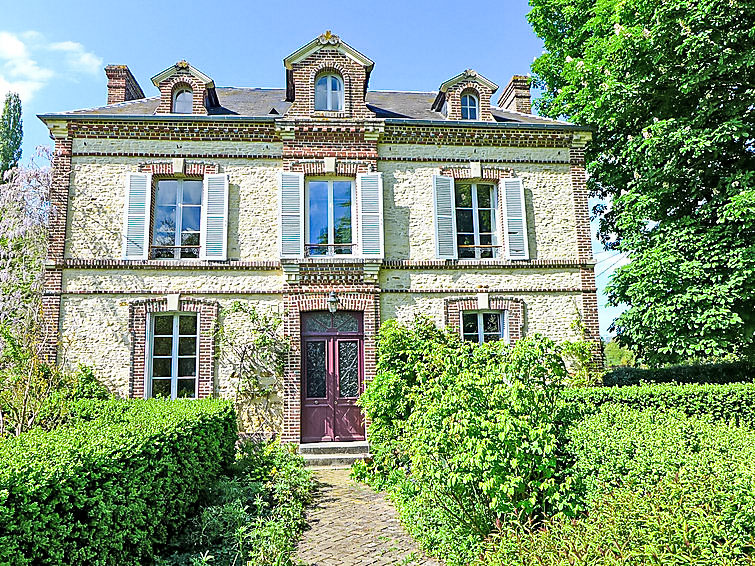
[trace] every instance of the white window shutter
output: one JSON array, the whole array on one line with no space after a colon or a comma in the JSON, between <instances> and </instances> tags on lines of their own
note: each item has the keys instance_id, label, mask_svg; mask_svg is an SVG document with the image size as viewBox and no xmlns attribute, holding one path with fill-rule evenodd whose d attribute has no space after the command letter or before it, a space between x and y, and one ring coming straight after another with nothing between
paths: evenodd
<instances>
[{"instance_id":1,"label":"white window shutter","mask_svg":"<svg viewBox=\"0 0 755 566\"><path fill-rule=\"evenodd\" d=\"M124 218L123 241L123 258L129 260L146 260L149 256L149 232L151 205L151 174L141 173L128 173L126 183L126 202Z\"/></svg>"},{"instance_id":2,"label":"white window shutter","mask_svg":"<svg viewBox=\"0 0 755 566\"><path fill-rule=\"evenodd\" d=\"M281 258L300 258L304 256L304 173L282 172L280 182L280 214L281 236Z\"/></svg>"},{"instance_id":3,"label":"white window shutter","mask_svg":"<svg viewBox=\"0 0 755 566\"><path fill-rule=\"evenodd\" d=\"M504 227L504 239L507 258L518 260L529 260L527 224L524 191L521 179L515 178L501 180L501 190L503 191L504 213L503 223Z\"/></svg>"},{"instance_id":4,"label":"white window shutter","mask_svg":"<svg viewBox=\"0 0 755 566\"><path fill-rule=\"evenodd\" d=\"M383 192L382 173L357 174L358 213L359 223L359 243L362 256L368 258L384 258L383 204Z\"/></svg>"},{"instance_id":5,"label":"white window shutter","mask_svg":"<svg viewBox=\"0 0 755 566\"><path fill-rule=\"evenodd\" d=\"M229 182L227 174L208 174L204 176L202 205L201 212L200 252L200 259L207 260L223 261L227 259L228 204Z\"/></svg>"},{"instance_id":6,"label":"white window shutter","mask_svg":"<svg viewBox=\"0 0 755 566\"><path fill-rule=\"evenodd\" d=\"M435 175L433 180L435 220L436 244L436 258L441 259L457 259L456 232L455 201L454 178Z\"/></svg>"}]
</instances>

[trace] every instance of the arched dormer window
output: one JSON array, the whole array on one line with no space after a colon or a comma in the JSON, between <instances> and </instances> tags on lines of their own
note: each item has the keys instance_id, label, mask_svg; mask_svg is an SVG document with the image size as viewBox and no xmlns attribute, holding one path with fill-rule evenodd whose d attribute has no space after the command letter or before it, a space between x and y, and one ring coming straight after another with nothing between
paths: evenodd
<instances>
[{"instance_id":1,"label":"arched dormer window","mask_svg":"<svg viewBox=\"0 0 755 566\"><path fill-rule=\"evenodd\" d=\"M193 114L193 93L191 89L187 88L181 88L176 91L173 96L173 113L180 114Z\"/></svg>"},{"instance_id":2,"label":"arched dormer window","mask_svg":"<svg viewBox=\"0 0 755 566\"><path fill-rule=\"evenodd\" d=\"M466 93L461 96L461 116L463 120L479 120L479 100L474 94Z\"/></svg>"},{"instance_id":3,"label":"arched dormer window","mask_svg":"<svg viewBox=\"0 0 755 566\"><path fill-rule=\"evenodd\" d=\"M330 73L322 75L316 79L315 86L315 111L342 111L344 106L343 101L343 95L344 91L342 78L335 74Z\"/></svg>"}]
</instances>

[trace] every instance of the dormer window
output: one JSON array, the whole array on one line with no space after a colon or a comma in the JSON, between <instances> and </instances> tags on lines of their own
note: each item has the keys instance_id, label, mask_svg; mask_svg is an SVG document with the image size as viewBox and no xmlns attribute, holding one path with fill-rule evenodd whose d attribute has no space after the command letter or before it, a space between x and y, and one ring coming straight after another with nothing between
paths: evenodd
<instances>
[{"instance_id":1,"label":"dormer window","mask_svg":"<svg viewBox=\"0 0 755 566\"><path fill-rule=\"evenodd\" d=\"M191 89L184 88L176 91L173 98L173 113L180 114L193 114L193 93Z\"/></svg>"},{"instance_id":2,"label":"dormer window","mask_svg":"<svg viewBox=\"0 0 755 566\"><path fill-rule=\"evenodd\" d=\"M343 111L343 81L338 75L332 74L326 74L321 76L316 80L315 89L315 111Z\"/></svg>"},{"instance_id":3,"label":"dormer window","mask_svg":"<svg viewBox=\"0 0 755 566\"><path fill-rule=\"evenodd\" d=\"M463 120L478 120L479 115L478 98L472 94L464 94L461 98L461 115Z\"/></svg>"}]
</instances>

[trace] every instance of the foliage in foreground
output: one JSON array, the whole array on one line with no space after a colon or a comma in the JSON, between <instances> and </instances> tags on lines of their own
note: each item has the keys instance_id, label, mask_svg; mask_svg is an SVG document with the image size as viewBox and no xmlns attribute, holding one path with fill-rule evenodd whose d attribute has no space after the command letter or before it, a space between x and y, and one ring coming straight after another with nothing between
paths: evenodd
<instances>
[{"instance_id":1,"label":"foliage in foreground","mask_svg":"<svg viewBox=\"0 0 755 566\"><path fill-rule=\"evenodd\" d=\"M721 383L750 382L755 381L755 362L742 361L728 363L676 366L654 369L645 369L624 367L615 369L603 375L603 385L610 386L636 385L643 382L654 383Z\"/></svg>"},{"instance_id":2,"label":"foliage in foreground","mask_svg":"<svg viewBox=\"0 0 755 566\"><path fill-rule=\"evenodd\" d=\"M78 403L79 417L53 431L33 430L0 443L0 563L12 566L49 565L142 564L150 561L154 553L185 527L187 520L193 515L202 496L232 463L236 431L236 416L230 403L214 400L179 402L140 400L136 401L82 401Z\"/></svg>"},{"instance_id":3,"label":"foliage in foreground","mask_svg":"<svg viewBox=\"0 0 755 566\"><path fill-rule=\"evenodd\" d=\"M213 486L207 498L209 504L201 509L185 533L172 541L171 548L178 549L157 562L161 566L191 566L202 564L229 566L235 564L273 565L278 566L291 565L296 542L304 527L304 506L311 500L312 484L309 473L304 469L302 458L277 442L261 444L246 441L240 448L229 474Z\"/></svg>"},{"instance_id":4,"label":"foliage in foreground","mask_svg":"<svg viewBox=\"0 0 755 566\"><path fill-rule=\"evenodd\" d=\"M615 322L618 342L631 347L641 361L652 365L753 355L755 346L755 153L751 144L755 136L755 4L750 0L530 0L529 20L547 50L532 65L537 85L545 89L538 108L541 114L591 126L596 134L586 149L589 188L611 205L600 209L602 238L608 247L627 253L632 262L617 270L608 288L610 302L630 306Z\"/></svg>"}]
</instances>

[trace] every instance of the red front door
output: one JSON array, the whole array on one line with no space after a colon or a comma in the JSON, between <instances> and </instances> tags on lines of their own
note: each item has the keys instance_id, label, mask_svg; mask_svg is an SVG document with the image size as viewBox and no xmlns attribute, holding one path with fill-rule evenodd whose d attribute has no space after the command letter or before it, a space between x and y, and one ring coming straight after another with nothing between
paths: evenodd
<instances>
[{"instance_id":1,"label":"red front door","mask_svg":"<svg viewBox=\"0 0 755 566\"><path fill-rule=\"evenodd\" d=\"M364 361L363 348L362 312L339 311L334 314L318 311L302 314L302 442L365 440L364 423L361 411L356 402L362 390Z\"/></svg>"}]
</instances>

